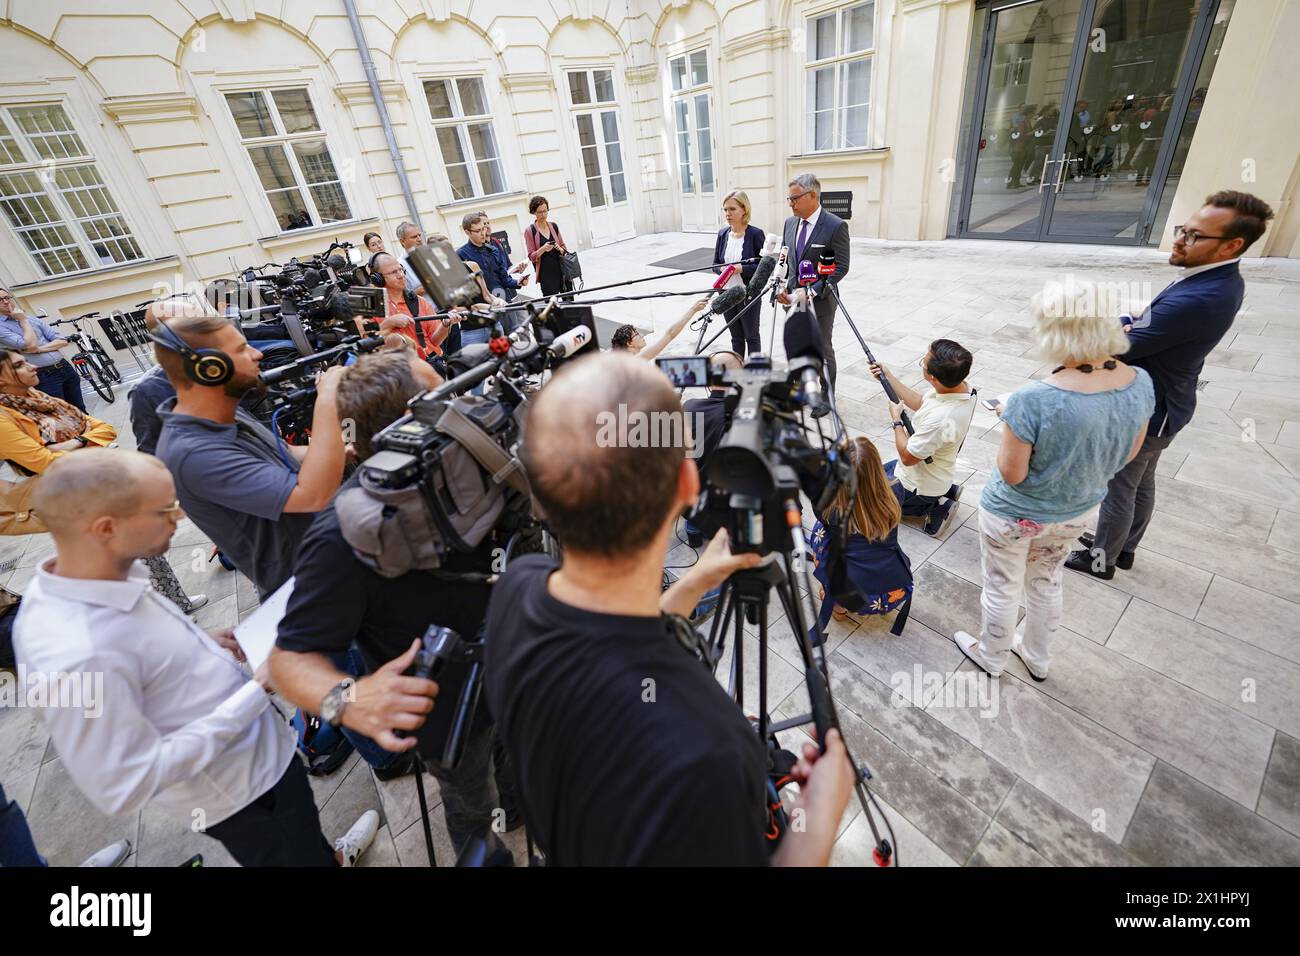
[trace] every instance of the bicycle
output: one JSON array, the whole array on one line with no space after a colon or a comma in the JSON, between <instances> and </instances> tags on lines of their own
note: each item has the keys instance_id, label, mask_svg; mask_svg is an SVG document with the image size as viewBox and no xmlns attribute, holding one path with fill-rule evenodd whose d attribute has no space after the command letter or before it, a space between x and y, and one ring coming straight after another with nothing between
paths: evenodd
<instances>
[{"instance_id":1,"label":"bicycle","mask_svg":"<svg viewBox=\"0 0 1300 956\"><path fill-rule=\"evenodd\" d=\"M92 333L83 333L79 323L83 320L96 317L99 313L90 313L75 319L68 319L50 323L52 327L71 325L75 331L66 333L66 339L78 350L68 359L80 376L108 403L115 402L114 383L121 383L122 377L115 364Z\"/></svg>"}]
</instances>

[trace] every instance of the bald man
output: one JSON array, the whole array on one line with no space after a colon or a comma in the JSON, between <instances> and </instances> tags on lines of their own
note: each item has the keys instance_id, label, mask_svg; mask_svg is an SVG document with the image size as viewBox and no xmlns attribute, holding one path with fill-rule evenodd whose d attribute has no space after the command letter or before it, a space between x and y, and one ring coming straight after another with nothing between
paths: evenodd
<instances>
[{"instance_id":1,"label":"bald man","mask_svg":"<svg viewBox=\"0 0 1300 956\"><path fill-rule=\"evenodd\" d=\"M378 816L371 810L332 848L324 839L306 774L295 754L296 736L272 702L265 667L252 679L240 665L243 655L231 631L207 633L151 588L140 558L164 553L182 515L169 470L158 460L131 450L89 449L57 461L41 478L33 504L53 536L57 554L41 564L24 597L13 631L17 658L30 674L60 675L78 689L77 707L47 705L40 713L69 774L94 807L109 815L135 812L150 802L185 814L209 836L221 841L241 865L352 865L377 832Z\"/></svg>"},{"instance_id":2,"label":"bald man","mask_svg":"<svg viewBox=\"0 0 1300 956\"><path fill-rule=\"evenodd\" d=\"M674 389L657 368L628 354L606 353L578 359L562 368L534 400L523 459L537 503L563 548L563 564L541 554L515 559L493 591L485 638L485 690L500 733L515 765L517 788L527 826L553 865L765 865L769 860L766 842L766 753L750 724L705 666L674 638L676 625L664 616L688 616L700 597L735 571L758 563L757 555L730 555L724 531L674 586L662 593L663 560L677 515L698 497L698 475L684 448L608 441L610 420L664 422L663 414L683 414ZM837 731L830 731L823 757L810 746L796 769L808 829L786 834L775 863L824 865L851 790L853 774Z\"/></svg>"}]
</instances>

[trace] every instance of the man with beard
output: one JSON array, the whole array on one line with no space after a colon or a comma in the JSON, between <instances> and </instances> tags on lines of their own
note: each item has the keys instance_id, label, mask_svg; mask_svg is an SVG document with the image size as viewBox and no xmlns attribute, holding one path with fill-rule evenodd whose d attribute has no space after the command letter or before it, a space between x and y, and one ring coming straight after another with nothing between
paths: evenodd
<instances>
[{"instance_id":1,"label":"man with beard","mask_svg":"<svg viewBox=\"0 0 1300 956\"><path fill-rule=\"evenodd\" d=\"M336 390L342 367L331 368L318 379L309 446L280 445L273 434L238 405L242 395L261 386L258 376L261 354L246 339L238 327L193 304L152 306L148 318L156 354L178 396L158 406L163 425L156 453L172 473L181 506L194 522L255 585L263 599L290 578L299 544L316 513L327 506L342 480L345 458L344 442L336 405Z\"/></svg>"}]
</instances>

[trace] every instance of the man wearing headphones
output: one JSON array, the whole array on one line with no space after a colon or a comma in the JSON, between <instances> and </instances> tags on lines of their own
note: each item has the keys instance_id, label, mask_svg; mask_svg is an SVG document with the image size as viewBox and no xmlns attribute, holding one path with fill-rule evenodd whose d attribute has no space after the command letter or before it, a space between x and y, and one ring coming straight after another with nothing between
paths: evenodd
<instances>
[{"instance_id":1,"label":"man wearing headphones","mask_svg":"<svg viewBox=\"0 0 1300 956\"><path fill-rule=\"evenodd\" d=\"M341 367L331 368L318 379L310 447L281 445L272 433L239 406L240 399L248 390L263 388L259 380L259 353L246 339L238 327L193 303L170 302L152 305L147 314L156 356L178 394L158 407L163 424L156 452L172 473L181 507L242 573L251 579L263 599L290 578L299 544L316 513L326 507L341 483L346 452L335 399Z\"/></svg>"}]
</instances>

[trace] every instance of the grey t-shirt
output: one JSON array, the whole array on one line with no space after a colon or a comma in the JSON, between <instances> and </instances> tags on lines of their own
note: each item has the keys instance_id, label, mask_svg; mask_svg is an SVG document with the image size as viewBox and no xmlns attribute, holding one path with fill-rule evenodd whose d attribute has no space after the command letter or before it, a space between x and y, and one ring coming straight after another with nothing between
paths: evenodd
<instances>
[{"instance_id":1,"label":"grey t-shirt","mask_svg":"<svg viewBox=\"0 0 1300 956\"><path fill-rule=\"evenodd\" d=\"M299 545L315 514L284 514L282 510L297 484L298 462L290 455L282 457L273 434L242 409L237 409L235 424L223 424L174 412L175 397L157 407L164 424L155 453L171 470L181 507L236 567L252 580L264 598L290 578Z\"/></svg>"}]
</instances>

